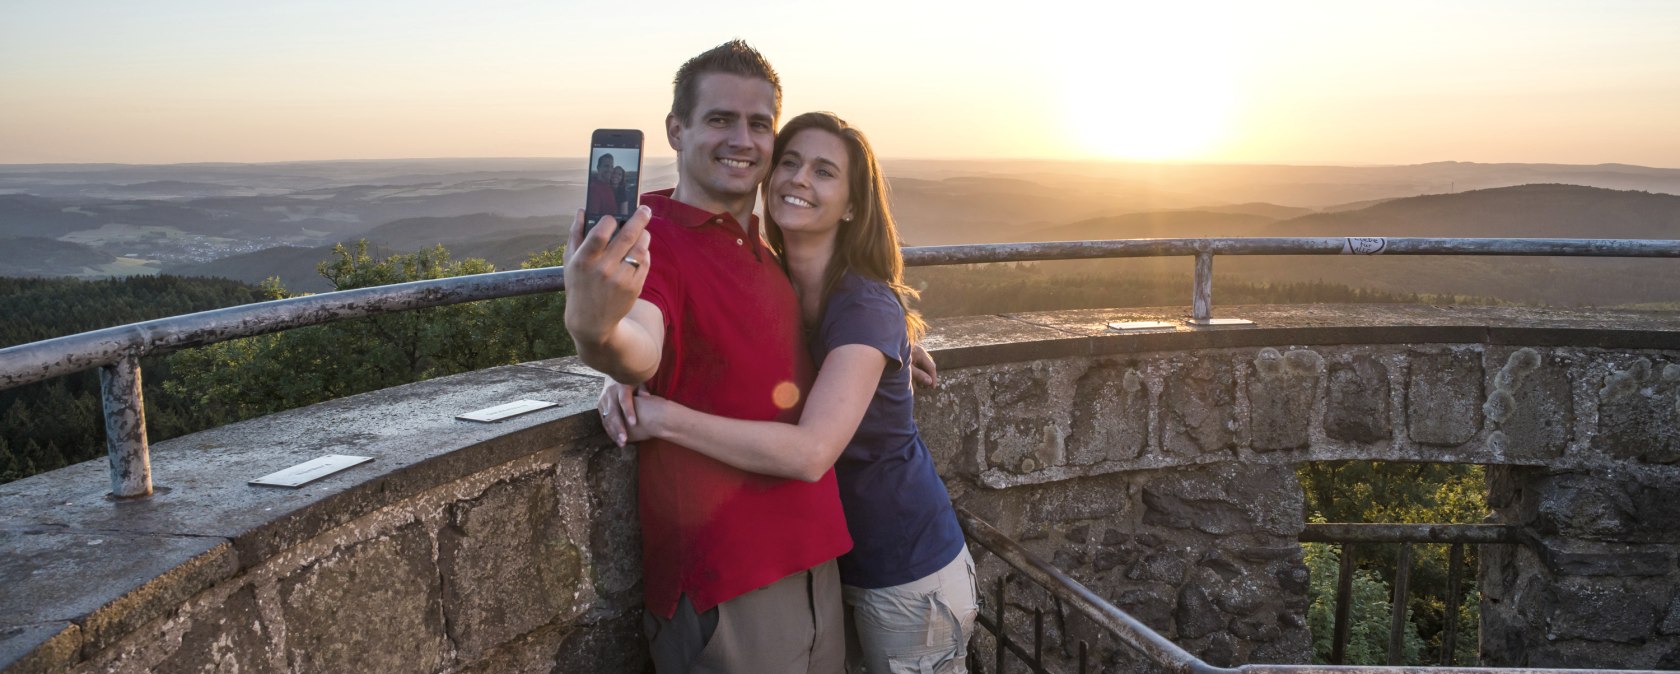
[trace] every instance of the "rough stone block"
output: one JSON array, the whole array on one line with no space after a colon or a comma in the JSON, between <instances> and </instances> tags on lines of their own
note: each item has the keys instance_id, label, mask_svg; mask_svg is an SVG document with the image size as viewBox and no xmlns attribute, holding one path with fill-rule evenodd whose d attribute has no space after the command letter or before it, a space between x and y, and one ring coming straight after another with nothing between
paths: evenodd
<instances>
[{"instance_id":1,"label":"rough stone block","mask_svg":"<svg viewBox=\"0 0 1680 674\"><path fill-rule=\"evenodd\" d=\"M606 621L580 627L567 635L559 650L554 672L634 672L651 671L648 661L646 641L642 631L641 611L638 607Z\"/></svg>"},{"instance_id":2,"label":"rough stone block","mask_svg":"<svg viewBox=\"0 0 1680 674\"><path fill-rule=\"evenodd\" d=\"M1068 463L1075 465L1088 465L1105 460L1124 460L1138 457L1145 448L1148 436L1149 394L1147 383L1134 367L1124 364L1105 364L1090 368L1076 380L1071 432L1068 439Z\"/></svg>"},{"instance_id":3,"label":"rough stone block","mask_svg":"<svg viewBox=\"0 0 1680 674\"><path fill-rule=\"evenodd\" d=\"M1407 387L1407 417L1408 433L1411 440L1420 444L1451 447L1469 442L1480 431L1483 420L1482 405L1485 399L1481 358L1478 352L1464 350L1444 353L1413 352L1409 354L1409 377Z\"/></svg>"},{"instance_id":4,"label":"rough stone block","mask_svg":"<svg viewBox=\"0 0 1680 674\"><path fill-rule=\"evenodd\" d=\"M1158 632L1169 630L1175 604L1173 596L1153 589L1133 589L1121 592L1115 599L1115 605Z\"/></svg>"},{"instance_id":5,"label":"rough stone block","mask_svg":"<svg viewBox=\"0 0 1680 674\"><path fill-rule=\"evenodd\" d=\"M1510 394L1514 403L1500 428L1506 436L1506 458L1514 460L1536 460L1560 457L1570 443L1575 422L1572 385L1567 367L1554 361L1529 371L1515 382Z\"/></svg>"},{"instance_id":6,"label":"rough stone block","mask_svg":"<svg viewBox=\"0 0 1680 674\"><path fill-rule=\"evenodd\" d=\"M1158 582L1174 585L1182 584L1186 578L1186 573L1190 566L1188 562L1175 554L1162 552L1149 554L1132 566L1127 572L1126 577L1132 580L1150 582Z\"/></svg>"},{"instance_id":7,"label":"rough stone block","mask_svg":"<svg viewBox=\"0 0 1680 674\"><path fill-rule=\"evenodd\" d=\"M1178 600L1174 614L1178 637L1189 639L1199 638L1226 629L1228 618L1221 613L1208 595L1207 590L1195 584L1185 584L1179 591Z\"/></svg>"},{"instance_id":8,"label":"rough stone block","mask_svg":"<svg viewBox=\"0 0 1680 674\"><path fill-rule=\"evenodd\" d=\"M1527 491L1536 502L1534 528L1541 533L1593 540L1626 540L1633 529L1638 526L1633 500L1619 484L1587 474L1565 473L1541 477L1528 484Z\"/></svg>"},{"instance_id":9,"label":"rough stone block","mask_svg":"<svg viewBox=\"0 0 1680 674\"><path fill-rule=\"evenodd\" d=\"M1263 452L1306 448L1310 441L1309 430L1317 393L1319 373L1314 364L1323 362L1316 353L1309 350L1289 351L1290 358L1269 347L1261 350L1250 367L1247 389L1250 402L1249 413L1250 446L1254 451ZM1311 354L1309 358L1295 354Z\"/></svg>"},{"instance_id":10,"label":"rough stone block","mask_svg":"<svg viewBox=\"0 0 1680 674\"><path fill-rule=\"evenodd\" d=\"M554 485L547 472L492 485L476 499L450 505L449 524L438 533L438 565L442 576L443 604L449 636L466 657L472 657L570 613L576 600L581 570L580 554L561 525Z\"/></svg>"},{"instance_id":11,"label":"rough stone block","mask_svg":"<svg viewBox=\"0 0 1680 674\"><path fill-rule=\"evenodd\" d=\"M1238 466L1234 464L1220 464L1215 466L1190 470L1163 471L1142 487L1143 523L1173 529L1190 529L1217 536L1239 533L1260 532L1289 536L1296 535L1303 528L1302 499L1299 483L1291 467L1285 466Z\"/></svg>"},{"instance_id":12,"label":"rough stone block","mask_svg":"<svg viewBox=\"0 0 1680 674\"><path fill-rule=\"evenodd\" d=\"M609 448L597 452L590 458L587 477L592 503L589 526L592 571L596 592L604 597L631 600L629 596L619 597L634 590L641 578L641 549L637 502L637 486L636 453Z\"/></svg>"},{"instance_id":13,"label":"rough stone block","mask_svg":"<svg viewBox=\"0 0 1680 674\"><path fill-rule=\"evenodd\" d=\"M928 447L938 473L943 476L975 479L985 464L980 439L981 415L979 409L982 398L977 386L985 379L977 374L962 372L942 373L939 388L919 389L915 396L915 414L919 432Z\"/></svg>"},{"instance_id":14,"label":"rough stone block","mask_svg":"<svg viewBox=\"0 0 1680 674\"><path fill-rule=\"evenodd\" d=\"M1676 401L1680 393L1680 385L1652 373L1650 361L1641 358L1622 370L1613 371L1606 379L1606 384L1599 392L1599 416L1597 430L1591 445L1593 450L1613 458L1630 459L1656 464L1680 464L1680 404Z\"/></svg>"},{"instance_id":15,"label":"rough stone block","mask_svg":"<svg viewBox=\"0 0 1680 674\"><path fill-rule=\"evenodd\" d=\"M1206 355L1194 359L1189 365L1167 377L1161 399L1162 450L1169 456L1192 457L1208 454L1234 452L1237 423L1235 411L1235 373L1231 362L1214 355Z\"/></svg>"},{"instance_id":16,"label":"rough stone block","mask_svg":"<svg viewBox=\"0 0 1680 674\"><path fill-rule=\"evenodd\" d=\"M431 539L420 524L409 524L378 537L341 548L278 581L287 633L287 645L291 669L301 672L377 671L384 672L434 672L443 668L446 648L438 573L433 560Z\"/></svg>"},{"instance_id":17,"label":"rough stone block","mask_svg":"<svg viewBox=\"0 0 1680 674\"><path fill-rule=\"evenodd\" d=\"M254 588L248 585L232 593L211 615L194 615L192 625L182 637L180 645L165 661L156 667L156 671L201 672L279 672L268 652L274 644L273 634L261 615Z\"/></svg>"},{"instance_id":18,"label":"rough stone block","mask_svg":"<svg viewBox=\"0 0 1680 674\"><path fill-rule=\"evenodd\" d=\"M1325 434L1332 439L1368 443L1388 441L1392 437L1390 383L1387 366L1369 355L1357 355L1348 363L1337 363L1329 365L1325 423Z\"/></svg>"},{"instance_id":19,"label":"rough stone block","mask_svg":"<svg viewBox=\"0 0 1680 674\"><path fill-rule=\"evenodd\" d=\"M1054 419L1058 416L1052 409L1048 373L1035 368L998 372L989 376L991 396L982 406L982 412L987 417L984 448L987 466L1015 473L1030 473L1065 462L1064 438Z\"/></svg>"},{"instance_id":20,"label":"rough stone block","mask_svg":"<svg viewBox=\"0 0 1680 674\"><path fill-rule=\"evenodd\" d=\"M1626 540L1632 542L1657 542L1680 543L1680 495L1676 485L1680 485L1680 473L1673 466L1643 471L1627 471L1618 484L1632 501L1632 516L1627 528Z\"/></svg>"},{"instance_id":21,"label":"rough stone block","mask_svg":"<svg viewBox=\"0 0 1680 674\"><path fill-rule=\"evenodd\" d=\"M1653 628L1668 606L1668 594L1651 591L1658 585L1629 581L1580 581L1576 579L1566 579L1555 586L1555 601L1550 608L1550 631L1548 638L1577 639L1623 643L1640 643L1653 636Z\"/></svg>"},{"instance_id":22,"label":"rough stone block","mask_svg":"<svg viewBox=\"0 0 1680 674\"><path fill-rule=\"evenodd\" d=\"M1677 593L1670 602L1665 616L1659 628L1660 633L1666 635L1675 635L1680 634L1680 593Z\"/></svg>"},{"instance_id":23,"label":"rough stone block","mask_svg":"<svg viewBox=\"0 0 1680 674\"><path fill-rule=\"evenodd\" d=\"M1557 540L1547 540L1540 543L1543 559L1554 573L1573 576L1634 577L1665 576L1676 568L1676 550L1668 546L1636 545L1616 543Z\"/></svg>"},{"instance_id":24,"label":"rough stone block","mask_svg":"<svg viewBox=\"0 0 1680 674\"><path fill-rule=\"evenodd\" d=\"M1103 475L1065 483L1040 486L1030 489L1026 515L1030 521L1041 523L1065 523L1110 518L1128 511L1132 502L1130 485L1122 475Z\"/></svg>"}]
</instances>

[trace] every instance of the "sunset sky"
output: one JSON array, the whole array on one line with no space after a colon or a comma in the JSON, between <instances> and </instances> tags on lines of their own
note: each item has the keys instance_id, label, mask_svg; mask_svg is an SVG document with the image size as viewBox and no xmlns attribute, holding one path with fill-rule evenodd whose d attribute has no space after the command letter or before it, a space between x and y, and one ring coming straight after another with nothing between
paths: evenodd
<instances>
[{"instance_id":1,"label":"sunset sky","mask_svg":"<svg viewBox=\"0 0 1680 674\"><path fill-rule=\"evenodd\" d=\"M726 3L442 1L429 0L285 2L6 0L0 7L0 163L261 161L434 157L582 157L592 127L633 127L649 132L649 156L671 156L661 133L673 72L689 56L738 36L765 52L784 78L784 115L815 109L833 110L868 132L881 155L893 158L1151 159L1258 163L1402 164L1435 161L1603 163L1680 166L1680 1L1559 1L947 3L859 0L844 3L756 2Z\"/></svg>"}]
</instances>

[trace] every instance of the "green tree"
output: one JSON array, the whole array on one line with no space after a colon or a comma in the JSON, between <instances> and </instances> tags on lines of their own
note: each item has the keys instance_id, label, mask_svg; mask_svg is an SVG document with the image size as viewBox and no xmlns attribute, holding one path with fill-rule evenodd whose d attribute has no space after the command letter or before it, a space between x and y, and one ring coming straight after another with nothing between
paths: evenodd
<instances>
[{"instance_id":1,"label":"green tree","mask_svg":"<svg viewBox=\"0 0 1680 674\"><path fill-rule=\"evenodd\" d=\"M1357 462L1320 462L1300 465L1298 471L1311 521L1394 523L1480 523L1486 515L1484 468L1470 464ZM1413 545L1408 597L1408 619L1422 639L1423 649L1417 659L1407 659L1407 664L1437 663L1447 622L1445 599L1449 584L1450 545ZM1459 635L1455 663L1474 663L1477 626L1473 612L1468 619L1465 612L1479 603L1479 595L1473 583L1462 583L1459 594ZM1384 583L1392 584L1397 568L1399 545L1369 545L1359 548L1360 571L1373 573ZM1466 546L1461 577L1472 577L1477 564L1475 546Z\"/></svg>"},{"instance_id":2,"label":"green tree","mask_svg":"<svg viewBox=\"0 0 1680 674\"><path fill-rule=\"evenodd\" d=\"M430 378L540 358L567 355L573 351L563 329L563 294L548 294L437 307L376 316L214 344L173 355L170 362L181 376L164 387L172 395L190 400L218 424L254 417L331 399ZM363 240L354 247L336 246L331 257L316 269L339 290L492 272L494 268L481 259L452 260L444 247L374 259ZM558 249L534 253L524 266L550 266L564 259ZM275 280L264 284L263 291L274 296L287 295Z\"/></svg>"},{"instance_id":3,"label":"green tree","mask_svg":"<svg viewBox=\"0 0 1680 674\"><path fill-rule=\"evenodd\" d=\"M1391 587L1373 572L1357 568L1352 576L1349 617L1349 638L1345 648L1343 664L1356 665L1386 665L1391 621ZM1314 662L1328 663L1333 652L1335 590L1339 573L1340 555L1336 545L1309 543L1303 545L1306 564L1310 572L1308 622L1313 638ZM1402 632L1402 663L1418 663L1425 646L1414 622L1409 619Z\"/></svg>"}]
</instances>

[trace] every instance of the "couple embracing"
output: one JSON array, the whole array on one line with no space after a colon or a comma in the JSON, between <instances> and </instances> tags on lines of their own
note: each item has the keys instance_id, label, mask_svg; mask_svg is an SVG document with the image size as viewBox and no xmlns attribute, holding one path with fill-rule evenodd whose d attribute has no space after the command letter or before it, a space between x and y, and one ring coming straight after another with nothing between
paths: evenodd
<instances>
[{"instance_id":1,"label":"couple embracing","mask_svg":"<svg viewBox=\"0 0 1680 674\"><path fill-rule=\"evenodd\" d=\"M864 135L830 112L799 114L778 131L781 93L778 77L761 54L736 40L696 56L679 69L665 131L678 156L679 180L674 190L650 193L618 232L609 218L585 235L580 211L568 247L566 324L584 361L618 381L602 393L603 424L618 443L639 442L638 503L642 527L645 610L643 624L657 671L671 672L960 672L977 611L973 566L952 507L912 417L912 374L932 381L932 363L916 345L923 323L907 303L916 293L902 283L902 260L880 168ZM764 221L752 214L762 189Z\"/></svg>"}]
</instances>

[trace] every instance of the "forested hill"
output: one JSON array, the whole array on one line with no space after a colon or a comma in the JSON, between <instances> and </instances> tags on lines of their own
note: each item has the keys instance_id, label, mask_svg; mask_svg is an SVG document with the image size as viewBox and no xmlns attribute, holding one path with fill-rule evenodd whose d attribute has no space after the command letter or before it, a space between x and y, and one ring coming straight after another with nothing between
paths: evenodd
<instances>
[{"instance_id":1,"label":"forested hill","mask_svg":"<svg viewBox=\"0 0 1680 674\"><path fill-rule=\"evenodd\" d=\"M1223 213L1204 210L1185 211L1155 211L1092 219L1065 225L1032 231L1022 236L1023 240L1040 241L1056 241L1193 237L1229 237L1256 236L1261 227L1274 221L1271 217L1242 213Z\"/></svg>"},{"instance_id":2,"label":"forested hill","mask_svg":"<svg viewBox=\"0 0 1680 674\"><path fill-rule=\"evenodd\" d=\"M530 254L565 242L571 219L551 216L511 217L485 213L458 216L406 218L381 225L356 238L366 240L371 248L384 254L410 253L440 245L447 247L458 258L481 258L501 269L515 268ZM331 245L314 247L282 246L223 258L209 262L168 267L166 272L187 275L224 277L252 283L279 276L287 287L296 291L320 292L331 289L331 284L316 271L316 264L332 256Z\"/></svg>"},{"instance_id":3,"label":"forested hill","mask_svg":"<svg viewBox=\"0 0 1680 674\"><path fill-rule=\"evenodd\" d=\"M117 279L86 281L63 278L0 278L0 316L6 317L0 324L0 347L4 347L134 322L254 302L263 299L257 286L221 278L194 278L174 276L142 276Z\"/></svg>"},{"instance_id":4,"label":"forested hill","mask_svg":"<svg viewBox=\"0 0 1680 674\"><path fill-rule=\"evenodd\" d=\"M40 237L22 237L10 238L0 237L0 276L9 277L56 275L67 269L96 267L114 262L116 258L112 254L75 243Z\"/></svg>"},{"instance_id":5,"label":"forested hill","mask_svg":"<svg viewBox=\"0 0 1680 674\"><path fill-rule=\"evenodd\" d=\"M1494 237L1680 239L1680 195L1557 184L1535 184L1446 194L1436 194L1389 200L1358 210L1305 215L1260 228L1255 236Z\"/></svg>"}]
</instances>

